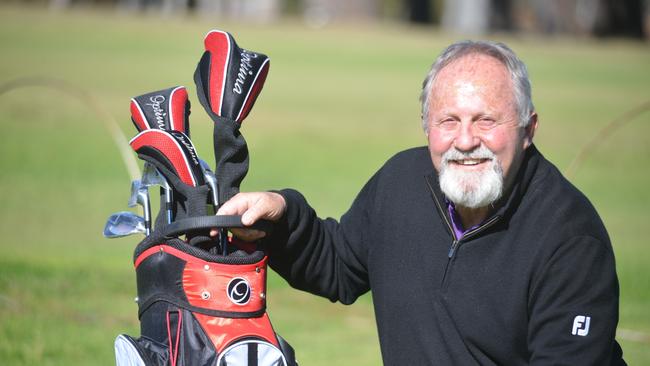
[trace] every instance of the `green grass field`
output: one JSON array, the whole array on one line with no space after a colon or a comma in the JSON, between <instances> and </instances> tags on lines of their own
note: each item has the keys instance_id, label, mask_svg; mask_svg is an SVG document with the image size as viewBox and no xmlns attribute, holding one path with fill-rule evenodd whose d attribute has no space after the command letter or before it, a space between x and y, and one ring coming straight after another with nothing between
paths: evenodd
<instances>
[{"instance_id":1,"label":"green grass field","mask_svg":"<svg viewBox=\"0 0 650 366\"><path fill-rule=\"evenodd\" d=\"M343 24L317 30L292 21L272 25L236 24L201 18L168 19L152 15L137 17L106 11L51 14L43 10L0 6L0 84L21 77L57 78L88 91L117 122L128 139L136 133L129 120L129 97L179 84L188 87L195 111L191 117L193 139L202 158L212 162L211 123L195 96L192 74L202 52L202 38L210 28L230 30L241 46L268 54L273 59L265 88L242 129L251 153L251 169L242 189L253 190L292 187L302 191L322 216L340 217L365 181L387 158L399 150L426 142L419 126L419 86L429 66L441 49L456 38L432 30L394 25ZM0 234L0 365L114 365L112 341L119 332L139 335L132 254L137 237L108 241L100 235L107 215L126 208L130 179L116 147L98 115L78 99L51 87L31 86L0 93ZM535 143L545 155L564 170L580 150L603 126L624 112L650 100L650 49L647 44L609 41L500 36L495 38L509 43L528 64L541 125ZM650 113L645 112L602 141L571 179L595 204L607 226L616 252L621 291L620 328L645 334L645 342L621 333L619 337L629 365L650 364L650 250L645 229L650 222ZM347 307L293 290L274 274L269 283L269 312L277 331L293 344L302 365L381 365L370 296Z\"/></svg>"}]
</instances>

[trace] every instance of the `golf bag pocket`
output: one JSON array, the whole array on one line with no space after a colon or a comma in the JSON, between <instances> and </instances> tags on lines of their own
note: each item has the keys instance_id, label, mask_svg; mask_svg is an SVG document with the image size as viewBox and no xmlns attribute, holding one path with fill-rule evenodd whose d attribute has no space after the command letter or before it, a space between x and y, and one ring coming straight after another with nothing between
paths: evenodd
<instances>
[{"instance_id":1,"label":"golf bag pocket","mask_svg":"<svg viewBox=\"0 0 650 366\"><path fill-rule=\"evenodd\" d=\"M265 365L292 366L297 365L292 347L275 333L266 311L266 293L267 257L261 249L250 253L239 251L225 255L216 255L191 245L175 237L163 237L154 233L137 246L134 256L137 284L141 337L137 339L126 335L118 336L115 343L117 365L172 366L202 366L206 365L231 366ZM188 230L187 222L200 223L199 217L175 223L166 228L166 234L178 229L179 224ZM216 222L214 217L205 220Z\"/></svg>"},{"instance_id":2,"label":"golf bag pocket","mask_svg":"<svg viewBox=\"0 0 650 366\"><path fill-rule=\"evenodd\" d=\"M239 341L228 347L224 351L218 358L217 365L221 366L240 365L249 365L253 364L258 365L287 365L286 359L281 351L274 345L259 339L251 339Z\"/></svg>"},{"instance_id":3,"label":"golf bag pocket","mask_svg":"<svg viewBox=\"0 0 650 366\"><path fill-rule=\"evenodd\" d=\"M179 366L206 365L231 366L266 365L289 366L286 358L278 346L272 343L273 339L267 336L249 332L249 336L238 333L250 325L240 321L231 322L223 318L218 320L219 329L210 326L206 329L191 311L181 309L166 311L161 309L174 307L166 304L158 304L141 319L143 335L137 339L123 334L117 337L115 344L117 366ZM228 344L217 349L214 342L221 343L213 338L223 337ZM263 326L267 318L257 325ZM237 336L232 341L233 335ZM163 319L159 316L163 314Z\"/></svg>"},{"instance_id":4,"label":"golf bag pocket","mask_svg":"<svg viewBox=\"0 0 650 366\"><path fill-rule=\"evenodd\" d=\"M168 365L168 352L167 347L144 337L137 339L125 334L121 334L116 339L114 344L116 361L116 366L137 366L160 365Z\"/></svg>"}]
</instances>

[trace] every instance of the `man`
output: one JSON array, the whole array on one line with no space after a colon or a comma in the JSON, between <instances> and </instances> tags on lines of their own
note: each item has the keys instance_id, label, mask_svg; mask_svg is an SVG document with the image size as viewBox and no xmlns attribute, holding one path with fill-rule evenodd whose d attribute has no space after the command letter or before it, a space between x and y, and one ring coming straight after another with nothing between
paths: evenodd
<instances>
[{"instance_id":1,"label":"man","mask_svg":"<svg viewBox=\"0 0 650 366\"><path fill-rule=\"evenodd\" d=\"M590 202L545 159L531 142L539 121L534 110L526 67L507 46L499 43L466 41L451 45L437 59L424 82L421 98L423 126L428 139L428 148L415 148L396 154L369 180L340 221L318 218L301 194L293 190L239 194L223 205L218 214L242 214L245 226L263 218L275 222L275 230L266 240L271 251L270 265L293 286L349 305L368 290L372 290L383 359L386 365L594 365L624 364L620 347L614 338L618 319L618 285L612 248L604 226ZM246 240L258 239L264 234L253 230L240 230L235 233Z\"/></svg>"}]
</instances>

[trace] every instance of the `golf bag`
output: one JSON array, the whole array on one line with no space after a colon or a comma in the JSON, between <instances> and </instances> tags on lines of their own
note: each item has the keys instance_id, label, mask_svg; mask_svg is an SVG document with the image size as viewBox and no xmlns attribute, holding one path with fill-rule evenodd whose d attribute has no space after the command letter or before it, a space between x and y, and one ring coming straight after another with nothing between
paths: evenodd
<instances>
[{"instance_id":1,"label":"golf bag","mask_svg":"<svg viewBox=\"0 0 650 366\"><path fill-rule=\"evenodd\" d=\"M141 337L137 338L122 334L115 341L117 365L173 365L277 365L296 366L293 348L276 333L265 310L267 266L267 257L259 248L249 252L237 249L226 256L212 254L178 238L182 234L199 233L209 228L241 226L240 216L205 216L176 221L161 232L156 230L136 247L134 258L137 280L139 316L141 325Z\"/></svg>"},{"instance_id":2,"label":"golf bag","mask_svg":"<svg viewBox=\"0 0 650 366\"><path fill-rule=\"evenodd\" d=\"M148 187L150 182L161 185L160 211L153 225L143 226L154 229L137 245L133 257L137 281L137 299L141 333L140 338L122 334L115 339L116 365L160 366L259 365L297 366L293 348L274 331L266 310L267 255L261 244L239 242L227 234L227 229L243 227L240 216L209 216L207 206L211 204L214 209L238 192L240 183L248 171L248 149L239 129L261 90L269 67L267 56L238 48L230 33L212 30L205 38L206 50L194 74L200 101L214 122L216 168L214 174L205 162L201 160L189 136L190 104L184 87L174 87L141 95L132 99L130 108L134 125L139 132L130 142L131 147L145 163L145 172L137 187ZM270 224L262 222L253 227L259 230L270 231ZM220 233L217 238L210 236L210 230L217 228Z\"/></svg>"}]
</instances>

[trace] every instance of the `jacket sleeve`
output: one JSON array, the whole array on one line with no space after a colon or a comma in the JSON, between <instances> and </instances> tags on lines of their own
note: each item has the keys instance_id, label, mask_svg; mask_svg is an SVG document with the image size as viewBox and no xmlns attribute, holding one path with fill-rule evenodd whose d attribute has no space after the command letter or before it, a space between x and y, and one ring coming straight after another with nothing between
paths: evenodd
<instances>
[{"instance_id":1,"label":"jacket sleeve","mask_svg":"<svg viewBox=\"0 0 650 366\"><path fill-rule=\"evenodd\" d=\"M280 191L287 203L286 215L277 226L267 242L269 250L269 263L272 268L290 283L293 287L346 304L351 304L360 296L369 290L367 262L370 222L369 207L372 203L375 183L372 178L361 191L348 211L341 218L340 223L331 218L320 219L299 192L289 189Z\"/></svg>"},{"instance_id":2,"label":"jacket sleeve","mask_svg":"<svg viewBox=\"0 0 650 366\"><path fill-rule=\"evenodd\" d=\"M561 245L544 265L534 282L529 297L529 317L528 340L531 356L530 365L614 365L625 364L622 360L622 352L615 338L618 314L619 290L614 261L614 256L610 245L592 237L585 236L575 238Z\"/></svg>"}]
</instances>

